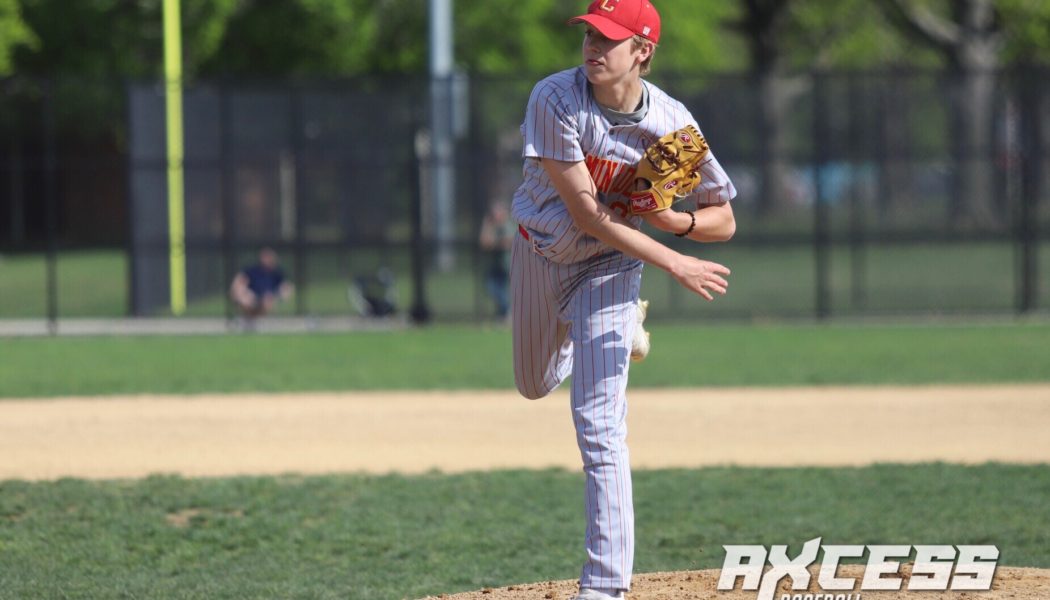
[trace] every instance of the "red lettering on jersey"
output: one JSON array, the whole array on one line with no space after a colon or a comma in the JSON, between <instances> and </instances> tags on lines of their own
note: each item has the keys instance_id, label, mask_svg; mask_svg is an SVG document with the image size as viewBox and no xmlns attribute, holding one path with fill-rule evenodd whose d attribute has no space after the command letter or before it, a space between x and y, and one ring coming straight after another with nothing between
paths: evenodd
<instances>
[{"instance_id":1,"label":"red lettering on jersey","mask_svg":"<svg viewBox=\"0 0 1050 600\"><path fill-rule=\"evenodd\" d=\"M598 190L603 193L627 193L633 183L634 168L624 164L588 155L584 161Z\"/></svg>"},{"instance_id":2,"label":"red lettering on jersey","mask_svg":"<svg viewBox=\"0 0 1050 600\"><path fill-rule=\"evenodd\" d=\"M601 188L600 182L607 164L609 161L597 157L587 156L586 163L590 174L600 192Z\"/></svg>"},{"instance_id":3,"label":"red lettering on jersey","mask_svg":"<svg viewBox=\"0 0 1050 600\"><path fill-rule=\"evenodd\" d=\"M600 180L596 181L598 189L604 193L608 193L611 187L612 182L616 172L619 168L620 164L605 160L604 163L605 168L602 173Z\"/></svg>"},{"instance_id":4,"label":"red lettering on jersey","mask_svg":"<svg viewBox=\"0 0 1050 600\"><path fill-rule=\"evenodd\" d=\"M601 160L597 157L592 155L586 155L585 159L585 163L588 170L591 174L593 180L598 163Z\"/></svg>"},{"instance_id":5,"label":"red lettering on jersey","mask_svg":"<svg viewBox=\"0 0 1050 600\"><path fill-rule=\"evenodd\" d=\"M636 167L625 166L620 170L611 187L611 192L625 195L629 195L633 190L636 171Z\"/></svg>"}]
</instances>

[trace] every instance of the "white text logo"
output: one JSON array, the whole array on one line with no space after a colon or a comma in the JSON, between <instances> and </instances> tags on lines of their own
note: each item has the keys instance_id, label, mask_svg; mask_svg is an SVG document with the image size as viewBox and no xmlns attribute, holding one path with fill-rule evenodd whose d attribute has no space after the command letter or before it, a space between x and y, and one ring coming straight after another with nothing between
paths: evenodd
<instances>
[{"instance_id":1,"label":"white text logo","mask_svg":"<svg viewBox=\"0 0 1050 600\"><path fill-rule=\"evenodd\" d=\"M758 600L772 600L778 584L785 577L791 577L791 590L808 590L811 577L808 567L814 563L821 548L824 553L818 576L820 590L835 592L855 589L856 579L836 576L842 558L861 558L867 550L868 557L860 587L864 591L900 590L904 581L899 575L901 560L907 561L915 551L913 570L906 589L910 591L990 590L999 554L998 547L990 545L821 545L821 538L816 538L805 543L800 553L793 558L788 557L787 545L774 545L769 548L759 545L723 545L726 555L717 588L721 591L733 590L739 578L743 580L741 590L758 592ZM783 594L780 600L860 600L860 594ZM765 572L767 563L771 568Z\"/></svg>"}]
</instances>

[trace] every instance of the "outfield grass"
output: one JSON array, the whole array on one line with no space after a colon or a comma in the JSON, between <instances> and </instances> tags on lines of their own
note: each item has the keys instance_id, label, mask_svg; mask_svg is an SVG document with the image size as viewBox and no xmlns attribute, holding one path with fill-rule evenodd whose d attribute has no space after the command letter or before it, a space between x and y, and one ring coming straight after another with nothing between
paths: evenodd
<instances>
[{"instance_id":1,"label":"outfield grass","mask_svg":"<svg viewBox=\"0 0 1050 600\"><path fill-rule=\"evenodd\" d=\"M7 339L0 346L0 397L150 393L261 392L403 389L496 389L513 387L510 333L505 329L442 326L426 329L344 334L189 336ZM647 361L632 367L631 380L634 387L650 387L985 383L1050 381L1050 324L963 326L687 326L656 325L651 327L653 350Z\"/></svg>"},{"instance_id":2,"label":"outfield grass","mask_svg":"<svg viewBox=\"0 0 1050 600\"><path fill-rule=\"evenodd\" d=\"M60 253L56 262L56 283L59 315L78 316L117 317L127 315L126 260L121 252L102 250ZM47 274L45 257L41 255L0 256L0 318L44 318L47 314Z\"/></svg>"},{"instance_id":3,"label":"outfield grass","mask_svg":"<svg viewBox=\"0 0 1050 600\"><path fill-rule=\"evenodd\" d=\"M0 598L314 598L405 598L540 580L576 578L582 560L582 475L558 471L514 472L463 475L280 477L192 480L170 477L103 483L68 480L49 483L0 482ZM885 465L859 469L748 469L732 468L639 472L635 477L638 540L636 572L720 567L723 544L790 544L795 552L802 542L822 535L825 543L996 544L1001 550L1000 565L1050 567L1050 467L990 465L967 467L933 464L916 466Z\"/></svg>"},{"instance_id":4,"label":"outfield grass","mask_svg":"<svg viewBox=\"0 0 1050 600\"><path fill-rule=\"evenodd\" d=\"M1004 242L970 242L953 244L872 245L865 247L856 271L850 249L841 245L832 248L829 281L830 304L834 314L849 315L873 313L1009 313L1016 307L1015 247ZM649 267L643 280L642 295L652 301L654 317L718 318L723 317L809 316L815 313L815 268L813 247L803 244L773 247L732 244L700 246L681 244L683 251L728 265L733 271L730 296L710 304L688 294L663 272ZM306 313L324 315L352 314L346 293L350 280L384 265L395 273L402 309L411 305L413 292L408 251L396 248L388 250L313 251L304 258L306 288L299 290ZM118 317L128 313L127 260L121 251L71 251L58 254L57 284L59 317ZM444 273L431 269L427 274L427 299L433 313L441 318L468 318L493 314L493 307L485 292L472 255L463 253L455 269ZM0 318L43 318L47 313L45 260L41 255L0 256ZM194 253L188 258L191 270L209 274L203 290L191 295L187 314L194 316L220 316L225 314L225 288L221 253ZM1050 276L1042 276L1036 300L1044 308L1050 305ZM1050 264L1050 243L1043 243L1039 252L1039 264ZM281 314L293 314L298 303L285 303L278 308ZM251 262L251 253L238 257L238 266ZM294 260L284 257L290 275L294 274Z\"/></svg>"}]
</instances>

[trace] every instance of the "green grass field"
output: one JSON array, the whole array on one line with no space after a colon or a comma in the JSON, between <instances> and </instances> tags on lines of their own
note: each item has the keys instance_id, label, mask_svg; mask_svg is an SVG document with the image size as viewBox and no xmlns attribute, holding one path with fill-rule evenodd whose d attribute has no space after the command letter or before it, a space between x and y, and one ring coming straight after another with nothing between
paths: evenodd
<instances>
[{"instance_id":1,"label":"green grass field","mask_svg":"<svg viewBox=\"0 0 1050 600\"><path fill-rule=\"evenodd\" d=\"M196 598L214 600L229 598L404 598L550 579L575 579L582 552L582 475L558 471L514 472L463 475L279 477L191 480L169 477L101 483L66 480L50 483L0 482L0 598ZM823 535L824 543L995 544L1001 549L1000 564L1050 567L1050 467L993 465L966 467L932 464L915 466L883 465L858 469L751 469L729 468L637 472L635 479L638 542L636 572L720 567L724 543L790 544L795 552L804 541Z\"/></svg>"},{"instance_id":2,"label":"green grass field","mask_svg":"<svg viewBox=\"0 0 1050 600\"><path fill-rule=\"evenodd\" d=\"M1011 244L994 242L930 245L870 246L864 249L862 270L854 270L853 256L847 247L835 247L831 257L830 291L832 312L839 315L917 313L1008 313L1015 308L1015 255ZM811 246L755 247L732 245L683 246L683 250L728 265L733 271L730 296L710 305L685 293L671 278L656 269L647 269L642 294L653 301L653 318L684 318L810 316L815 312L815 268ZM78 251L60 253L56 268L59 317L120 317L128 313L127 260L120 251ZM407 253L400 249L387 252L357 250L353 254L323 250L309 254L304 265L307 284L300 292L306 313L325 315L349 314L353 311L345 295L352 276L367 273L384 264L396 273L402 308L410 306L413 290ZM47 314L45 261L41 255L0 256L0 318L42 318ZM440 318L469 318L493 313L471 254L464 254L456 268L448 273L429 272L426 296L433 312ZM225 283L222 279L221 256L190 256L190 269L210 274L202 292L190 298L189 316L220 316L225 314ZM1050 275L1039 280L1038 303L1044 308L1050 307ZM1050 264L1050 242L1040 249L1039 264ZM288 302L280 307L281 314L293 314L297 304ZM244 254L238 264L247 264L252 256ZM290 257L286 257L286 268L295 273Z\"/></svg>"},{"instance_id":3,"label":"green grass field","mask_svg":"<svg viewBox=\"0 0 1050 600\"><path fill-rule=\"evenodd\" d=\"M0 397L150 393L255 392L398 389L492 389L513 387L509 330L493 328L445 326L425 329L344 334L5 339L0 346ZM971 326L742 326L652 325L653 350L648 361L632 367L631 382L636 387L982 383L1050 381L1050 323Z\"/></svg>"}]
</instances>

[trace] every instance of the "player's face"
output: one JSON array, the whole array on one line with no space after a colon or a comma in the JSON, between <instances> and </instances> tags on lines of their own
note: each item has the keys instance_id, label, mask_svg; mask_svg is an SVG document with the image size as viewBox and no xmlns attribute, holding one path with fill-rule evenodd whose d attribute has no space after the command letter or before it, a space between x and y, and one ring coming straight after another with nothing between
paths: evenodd
<instances>
[{"instance_id":1,"label":"player's face","mask_svg":"<svg viewBox=\"0 0 1050 600\"><path fill-rule=\"evenodd\" d=\"M584 65L589 81L594 85L600 85L618 82L627 77L642 60L642 50L636 50L631 38L619 41L611 40L592 27L587 25L582 48Z\"/></svg>"},{"instance_id":2,"label":"player's face","mask_svg":"<svg viewBox=\"0 0 1050 600\"><path fill-rule=\"evenodd\" d=\"M260 250L259 258L260 264L266 268L271 270L277 268L278 261L276 253L269 249Z\"/></svg>"}]
</instances>

